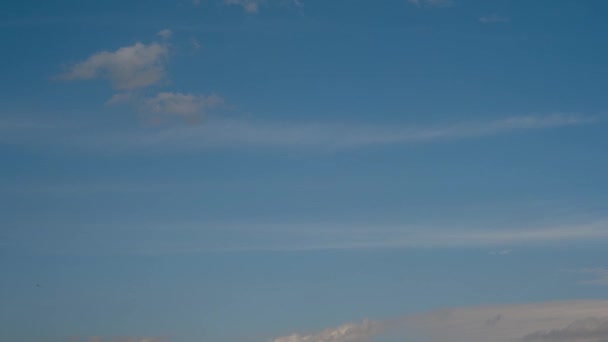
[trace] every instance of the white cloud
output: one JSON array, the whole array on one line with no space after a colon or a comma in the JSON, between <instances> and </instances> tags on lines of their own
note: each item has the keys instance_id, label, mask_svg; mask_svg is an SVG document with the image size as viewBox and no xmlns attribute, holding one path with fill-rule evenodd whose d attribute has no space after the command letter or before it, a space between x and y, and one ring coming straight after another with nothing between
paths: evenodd
<instances>
[{"instance_id":1,"label":"white cloud","mask_svg":"<svg viewBox=\"0 0 608 342\"><path fill-rule=\"evenodd\" d=\"M492 14L493 15L484 16L480 17L479 20L480 22L485 24L500 23L506 23L510 22L510 18L508 17Z\"/></svg>"},{"instance_id":2,"label":"white cloud","mask_svg":"<svg viewBox=\"0 0 608 342\"><path fill-rule=\"evenodd\" d=\"M169 39L172 37L173 33L170 29L163 29L156 34L163 39Z\"/></svg>"},{"instance_id":3,"label":"white cloud","mask_svg":"<svg viewBox=\"0 0 608 342\"><path fill-rule=\"evenodd\" d=\"M108 79L114 88L120 90L131 90L146 87L159 83L165 76L165 68L164 64L168 54L168 49L166 45L157 43L145 44L138 42L133 45L120 48L115 51L102 51L91 56L84 61L74 65L65 73L61 77L67 80L81 80L103 78Z\"/></svg>"},{"instance_id":4,"label":"white cloud","mask_svg":"<svg viewBox=\"0 0 608 342\"><path fill-rule=\"evenodd\" d=\"M144 108L152 113L161 115L178 116L188 120L197 120L204 114L206 110L216 107L223 104L223 99L216 95L202 95L168 92L161 92L154 97L145 100Z\"/></svg>"},{"instance_id":5,"label":"white cloud","mask_svg":"<svg viewBox=\"0 0 608 342\"><path fill-rule=\"evenodd\" d=\"M272 230L267 224L264 230L259 228L261 240L255 241L227 241L225 250L285 250L292 251L348 249L410 248L476 247L538 245L540 244L608 239L608 220L591 223L557 227L494 229L490 228L480 229L460 229L456 227L384 227L379 225L361 226L346 225L342 226L314 225L298 226L280 225L280 229ZM266 245L264 237L271 242Z\"/></svg>"},{"instance_id":6,"label":"white cloud","mask_svg":"<svg viewBox=\"0 0 608 342\"><path fill-rule=\"evenodd\" d=\"M387 125L336 123L287 123L208 119L204 125L170 126L159 129L141 128L121 131L97 129L93 132L68 132L72 138L67 142L82 148L108 149L119 148L124 151L152 149L158 152L179 150L186 151L216 148L285 148L314 149L324 151L341 151L369 146L412 145L445 142L499 135L514 132L539 130L582 125L596 122L595 119L578 115L554 114L555 115L510 117L489 121L476 121L422 126L401 124ZM140 106L146 113L161 117L181 117L189 120L199 118L210 109L222 104L220 96L165 92L148 99L136 99L132 101L141 101ZM56 136L60 138L44 142L45 145L62 142L66 132L62 132L60 127L48 127L44 132L28 133L29 126L21 126L11 130L4 136L0 136L0 140L7 142L14 140L19 143L42 144L44 137ZM112 104L123 102L130 99L126 92L114 96L108 103ZM4 124L0 121L0 131Z\"/></svg>"},{"instance_id":7,"label":"white cloud","mask_svg":"<svg viewBox=\"0 0 608 342\"><path fill-rule=\"evenodd\" d=\"M586 124L594 120L576 115L554 114L556 115L513 117L483 122L467 122L445 125L423 126L319 123L279 123L236 121L209 121L206 125L186 127L176 127L161 131L128 136L134 148L138 145L149 146L153 145L189 149L197 149L213 147L235 147L242 146L315 148L326 149L347 149L365 146L418 144L483 137L519 131L536 130ZM188 104L185 108L193 108L196 101L183 99Z\"/></svg>"},{"instance_id":8,"label":"white cloud","mask_svg":"<svg viewBox=\"0 0 608 342\"><path fill-rule=\"evenodd\" d=\"M546 342L561 341L584 342L608 341L608 331L606 321L608 314L608 301L597 301L578 301L468 308L458 308L441 310L422 314L414 314L383 321L366 321L360 324L348 324L335 328L331 328L315 334L285 336L276 338L272 342L362 342L386 333L399 336L407 340L469 342L532 342L539 341ZM326 336L345 336L345 339L331 339ZM342 335L345 330L353 333L349 335Z\"/></svg>"},{"instance_id":9,"label":"white cloud","mask_svg":"<svg viewBox=\"0 0 608 342\"><path fill-rule=\"evenodd\" d=\"M479 230L475 234L453 227L441 228L429 227L424 229L405 226L389 227L373 224L366 225L292 224L279 224L275 223L255 224L250 223L216 224L209 228L206 222L168 222L149 229L162 229L167 226L171 226L173 231L191 231L206 227L214 231L221 232L212 241L199 238L197 234L188 239L183 239L179 236L171 236L162 241L153 241L127 240L121 241L120 249L125 248L123 252L134 253L133 249L126 246L137 246L138 253L167 254L183 254L207 252L280 251L350 250L363 249L451 248L460 248L521 245L536 246L551 243L572 243L576 241L591 241L608 240L608 224L604 224L603 229L596 232L577 235L576 230L583 225L569 227L570 233L556 236L544 233L543 238L529 239L523 229L498 230L487 227L485 231ZM121 189L117 186L107 189L99 186L96 188L85 189L58 187L50 190L86 194L86 191L162 192L162 187L147 189L132 186ZM491 239L478 239L479 235L489 236ZM524 235L515 241L511 236ZM114 246L115 242L107 241L107 246ZM50 191L47 189L36 189L32 191ZM190 190L197 186L186 186ZM59 250L65 247L57 246ZM510 238L504 239L505 234ZM248 238L242 238L245 234Z\"/></svg>"},{"instance_id":10,"label":"white cloud","mask_svg":"<svg viewBox=\"0 0 608 342\"><path fill-rule=\"evenodd\" d=\"M581 273L592 277L592 279L583 280L579 282L580 284L591 285L601 285L603 286L608 285L608 269L604 268L586 268L579 271Z\"/></svg>"},{"instance_id":11,"label":"white cloud","mask_svg":"<svg viewBox=\"0 0 608 342\"><path fill-rule=\"evenodd\" d=\"M259 12L261 6L265 5L269 2L274 3L282 3L278 0L222 0L223 5L235 5L241 7L248 13L254 14ZM292 0L291 3L294 7L299 8L303 7L302 0ZM287 3L290 1L288 0L284 0L281 2ZM437 0L431 0L434 1L439 1Z\"/></svg>"},{"instance_id":12,"label":"white cloud","mask_svg":"<svg viewBox=\"0 0 608 342\"><path fill-rule=\"evenodd\" d=\"M113 105L125 103L131 101L133 97L132 93L128 92L123 92L125 93L117 93L112 96L106 103L106 104L111 105Z\"/></svg>"},{"instance_id":13,"label":"white cloud","mask_svg":"<svg viewBox=\"0 0 608 342\"><path fill-rule=\"evenodd\" d=\"M327 329L318 333L306 334L294 334L277 338L272 341L274 342L364 342L371 341L371 337L377 334L383 330L381 323L368 320L366 320L359 324L346 324L336 328Z\"/></svg>"},{"instance_id":14,"label":"white cloud","mask_svg":"<svg viewBox=\"0 0 608 342\"><path fill-rule=\"evenodd\" d=\"M251 13L257 13L259 10L260 5L266 1L262 0L223 0L223 3L227 5L237 5L242 7L246 12Z\"/></svg>"},{"instance_id":15,"label":"white cloud","mask_svg":"<svg viewBox=\"0 0 608 342\"><path fill-rule=\"evenodd\" d=\"M193 50L200 50L202 46L202 45L199 40L193 37L190 41L192 46Z\"/></svg>"}]
</instances>

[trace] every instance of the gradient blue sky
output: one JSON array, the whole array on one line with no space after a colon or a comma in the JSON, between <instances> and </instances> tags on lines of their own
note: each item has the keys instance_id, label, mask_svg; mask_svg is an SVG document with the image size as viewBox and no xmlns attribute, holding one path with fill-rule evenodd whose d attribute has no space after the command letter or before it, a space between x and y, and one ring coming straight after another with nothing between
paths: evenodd
<instances>
[{"instance_id":1,"label":"gradient blue sky","mask_svg":"<svg viewBox=\"0 0 608 342\"><path fill-rule=\"evenodd\" d=\"M443 308L462 308L463 316L480 305L502 310L504 305L521 304L513 312L537 305L555 314L555 326L532 328L529 333L561 327L571 316L546 303L572 301L596 318L595 305L608 298L608 169L606 124L608 104L608 5L605 1L427 0L153 0L147 1L27 0L6 2L1 11L0 116L0 341L138 341L282 342L441 341L420 331L413 335L385 326ZM355 322L330 339L322 334L349 322ZM484 342L503 341L483 334Z\"/></svg>"}]
</instances>

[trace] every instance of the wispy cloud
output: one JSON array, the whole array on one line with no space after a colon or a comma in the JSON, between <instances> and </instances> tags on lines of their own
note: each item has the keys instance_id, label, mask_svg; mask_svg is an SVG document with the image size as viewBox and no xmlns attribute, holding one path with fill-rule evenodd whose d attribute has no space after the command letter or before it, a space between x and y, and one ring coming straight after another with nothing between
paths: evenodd
<instances>
[{"instance_id":1,"label":"wispy cloud","mask_svg":"<svg viewBox=\"0 0 608 342\"><path fill-rule=\"evenodd\" d=\"M346 150L369 146L411 145L443 142L479 138L511 133L583 125L595 122L594 118L568 114L553 114L542 116L519 116L487 121L472 121L448 124L420 125L391 125L336 123L314 123L268 122L210 119L199 125L175 125L163 127L141 127L134 129L117 131L110 129L95 128L94 132L88 132L84 129L78 132L70 131L71 138L68 142L62 138L66 135L60 128L54 129L50 127L46 132L29 135L27 126L2 138L6 140L16 136L24 143L30 135L30 143L48 145L53 143L66 145L75 144L80 148L106 149L127 151L138 150L148 150L157 152L178 150L187 151L216 148L290 148L331 150ZM199 115L208 109L218 106L222 101L220 97L166 92L149 99L144 99L143 106L151 113L184 116ZM111 102L129 101L129 97L112 97Z\"/></svg>"},{"instance_id":2,"label":"wispy cloud","mask_svg":"<svg viewBox=\"0 0 608 342\"><path fill-rule=\"evenodd\" d=\"M460 229L456 227L411 227L406 226L396 227L388 227L379 225L361 226L346 225L342 226L313 225L299 226L282 225L273 230L268 226L263 229L259 229L260 235L258 239L249 241L227 241L219 250L286 250L293 251L347 249L413 248L448 248L506 246L523 246L561 243L566 242L601 240L608 240L608 220L566 226L532 227L522 227L506 229L491 228L477 229Z\"/></svg>"},{"instance_id":3,"label":"wispy cloud","mask_svg":"<svg viewBox=\"0 0 608 342\"><path fill-rule=\"evenodd\" d=\"M168 29L163 29L156 34L163 39L169 39L171 38L173 34L172 30Z\"/></svg>"},{"instance_id":4,"label":"wispy cloud","mask_svg":"<svg viewBox=\"0 0 608 342\"><path fill-rule=\"evenodd\" d=\"M448 340L458 342L510 342L519 341L523 342L544 341L548 342L559 341L594 342L606 341L608 337L606 318L608 314L608 301L576 301L470 308L458 308L441 310L428 313L407 315L402 317L380 321L368 320L358 324L347 324L339 327L327 329L319 333L297 334L275 338L272 342L367 342L373 337L387 333L411 340L430 340L441 341Z\"/></svg>"},{"instance_id":5,"label":"wispy cloud","mask_svg":"<svg viewBox=\"0 0 608 342\"><path fill-rule=\"evenodd\" d=\"M196 149L216 147L286 147L336 149L349 149L364 146L418 144L484 137L520 131L535 130L581 125L591 123L594 119L575 115L556 114L545 116L533 116L513 117L483 122L467 122L429 126L407 125L388 125L333 123L288 123L237 121L210 121L203 125L186 127L180 126L154 132L142 132L127 137L130 141L125 143L130 146L139 148L155 146L166 148L170 147L188 149Z\"/></svg>"},{"instance_id":6,"label":"wispy cloud","mask_svg":"<svg viewBox=\"0 0 608 342\"><path fill-rule=\"evenodd\" d=\"M258 13L261 7L270 3L281 3L281 0L222 0L223 5L234 5L242 7L245 12L252 14ZM283 3L287 3L291 2L292 5L297 8L303 8L302 0L284 0Z\"/></svg>"},{"instance_id":7,"label":"wispy cloud","mask_svg":"<svg viewBox=\"0 0 608 342\"><path fill-rule=\"evenodd\" d=\"M346 324L336 328L331 328L317 333L307 334L294 334L274 339L273 342L366 342L371 341L371 337L378 334L383 330L382 323L368 320L358 324Z\"/></svg>"},{"instance_id":8,"label":"wispy cloud","mask_svg":"<svg viewBox=\"0 0 608 342\"><path fill-rule=\"evenodd\" d=\"M60 253L77 254L84 253L103 254L107 253L156 255L191 254L214 252L247 252L252 251L299 252L327 250L400 249L423 248L504 248L528 246L542 246L581 242L608 240L608 220L554 228L500 228L488 227L473 229L460 229L456 227L413 227L408 225L387 227L380 224L336 224L332 225L311 223L293 224L268 223L264 224L207 222L141 222L137 224L139 233L117 241L108 232L134 230L129 226L97 223L89 225L74 226L78 231L87 230L90 234L69 241L57 240L51 235L41 239L42 245L19 237L17 231L13 241L20 249L46 253ZM62 229L69 230L71 225L65 223ZM134 188L123 191L148 191ZM141 239L142 234L146 234L151 239ZM150 195L154 195L154 190L150 190Z\"/></svg>"},{"instance_id":9,"label":"wispy cloud","mask_svg":"<svg viewBox=\"0 0 608 342\"><path fill-rule=\"evenodd\" d=\"M257 13L259 10L260 5L266 1L262 0L223 0L223 3L227 5L237 5L242 7L246 12L251 13Z\"/></svg>"},{"instance_id":10,"label":"wispy cloud","mask_svg":"<svg viewBox=\"0 0 608 342\"><path fill-rule=\"evenodd\" d=\"M586 275L590 277L590 279L583 280L578 283L588 285L593 285L608 286L608 268L586 268L577 272Z\"/></svg>"},{"instance_id":11,"label":"wispy cloud","mask_svg":"<svg viewBox=\"0 0 608 342\"><path fill-rule=\"evenodd\" d=\"M199 121L206 111L219 106L223 104L224 100L219 95L203 95L187 93L162 92L151 98L146 99L143 105L144 111L156 119L161 121L163 117L177 116L191 122L195 122Z\"/></svg>"},{"instance_id":12,"label":"wispy cloud","mask_svg":"<svg viewBox=\"0 0 608 342\"><path fill-rule=\"evenodd\" d=\"M128 91L157 84L165 77L165 64L168 54L168 48L165 44L155 43L146 44L138 42L130 46L122 47L114 51L104 51L93 54L85 60L70 67L60 78L67 80L87 80L101 78L109 80L114 88L121 91ZM171 36L168 30L163 30L160 34L165 37Z\"/></svg>"}]
</instances>

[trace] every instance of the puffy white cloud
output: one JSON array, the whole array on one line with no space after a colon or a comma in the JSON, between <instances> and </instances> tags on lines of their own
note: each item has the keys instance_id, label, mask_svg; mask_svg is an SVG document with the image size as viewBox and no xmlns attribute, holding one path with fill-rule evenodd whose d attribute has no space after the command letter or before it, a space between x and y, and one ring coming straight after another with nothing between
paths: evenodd
<instances>
[{"instance_id":1,"label":"puffy white cloud","mask_svg":"<svg viewBox=\"0 0 608 342\"><path fill-rule=\"evenodd\" d=\"M67 72L62 75L62 79L73 80L81 80L103 78L108 79L114 88L120 90L131 90L146 87L159 83L165 76L165 64L168 54L168 49L166 45L157 43L145 44L138 42L133 45L120 48L115 51L103 51L92 55L84 61L71 66Z\"/></svg>"},{"instance_id":2,"label":"puffy white cloud","mask_svg":"<svg viewBox=\"0 0 608 342\"><path fill-rule=\"evenodd\" d=\"M188 93L164 92L160 92L155 97L145 100L144 108L152 113L162 115L178 116L190 120L195 120L201 117L207 109L213 108L223 104L223 100L220 96L214 95L197 95Z\"/></svg>"},{"instance_id":3,"label":"puffy white cloud","mask_svg":"<svg viewBox=\"0 0 608 342\"><path fill-rule=\"evenodd\" d=\"M372 336L376 335L383 330L382 323L366 320L359 324L346 324L336 328L327 329L318 333L308 334L295 334L274 339L273 342L366 342L371 341Z\"/></svg>"},{"instance_id":4,"label":"puffy white cloud","mask_svg":"<svg viewBox=\"0 0 608 342\"><path fill-rule=\"evenodd\" d=\"M446 309L423 314L415 314L385 321L366 321L361 324L350 324L328 329L316 334L283 336L273 340L273 342L366 342L379 335L387 333L401 337L405 340L468 342L601 342L608 341L608 301L577 301L496 306L488 307Z\"/></svg>"}]
</instances>

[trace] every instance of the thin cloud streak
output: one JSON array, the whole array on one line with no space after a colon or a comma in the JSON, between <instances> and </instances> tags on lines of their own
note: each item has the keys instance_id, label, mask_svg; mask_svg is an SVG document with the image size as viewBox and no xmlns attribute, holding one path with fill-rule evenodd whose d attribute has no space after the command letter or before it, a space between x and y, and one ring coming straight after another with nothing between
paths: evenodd
<instances>
[{"instance_id":1,"label":"thin cloud streak","mask_svg":"<svg viewBox=\"0 0 608 342\"><path fill-rule=\"evenodd\" d=\"M43 253L78 254L83 253L100 253L150 255L167 255L194 254L214 252L231 253L262 251L285 252L300 252L330 250L399 249L428 248L508 248L608 240L608 219L590 223L559 227L496 229L487 226L485 230L442 227L384 227L380 225L355 226L347 225L337 227L318 224L266 224L206 222L172 222L160 223L141 222L124 226L120 225L97 223L84 224L80 223L72 227L63 225L61 229L79 231L86 230L88 234L66 241L54 239L54 229L48 229L48 236L40 236L40 245L21 235L24 231L14 231L12 241L22 250L30 250ZM117 231L137 233L116 241L112 233ZM149 239L140 239L146 235Z\"/></svg>"},{"instance_id":2,"label":"thin cloud streak","mask_svg":"<svg viewBox=\"0 0 608 342\"><path fill-rule=\"evenodd\" d=\"M556 114L545 116L522 116L483 122L469 122L427 127L421 126L349 124L314 123L269 123L238 121L211 121L199 126L182 126L151 132L143 132L127 137L130 141L122 141L123 145L138 148L171 147L189 149L197 149L215 147L291 147L302 148L347 149L368 146L417 144L485 137L519 131L536 130L580 125L592 123L594 119L577 115Z\"/></svg>"},{"instance_id":3,"label":"thin cloud streak","mask_svg":"<svg viewBox=\"0 0 608 342\"><path fill-rule=\"evenodd\" d=\"M96 127L91 124L69 125L81 127L78 131L61 129L61 126L33 129L36 125L32 120L28 125L12 127L9 134L0 137L0 142L34 146L52 146L82 150L91 150L113 152L143 152L158 153L182 151L186 152L219 148L282 148L313 149L327 151L340 151L372 146L390 146L428 144L504 135L511 133L552 129L585 125L597 122L595 118L572 114L553 114L542 116L517 116L489 121L475 121L425 126L417 125L387 125L336 123L287 123L208 119L193 125L156 125L117 130L109 127ZM218 97L196 97L192 95L181 95L178 102L160 102L150 110L150 114L159 114L154 111L165 111L181 115L198 115L203 106L217 105L222 100ZM13 126L16 120L0 122L0 131L5 126Z\"/></svg>"},{"instance_id":4,"label":"thin cloud streak","mask_svg":"<svg viewBox=\"0 0 608 342\"><path fill-rule=\"evenodd\" d=\"M578 283L585 285L604 286L608 286L608 268L586 268L579 271L579 273L584 274L591 277L591 279L582 280Z\"/></svg>"},{"instance_id":5,"label":"thin cloud streak","mask_svg":"<svg viewBox=\"0 0 608 342\"><path fill-rule=\"evenodd\" d=\"M601 220L592 223L536 228L492 229L424 228L405 227L391 228L377 226L363 227L341 227L298 226L294 228L287 226L276 226L274 230L264 229L260 231L260 241L248 241L246 245L240 245L236 243L228 243L223 247L215 248L219 251L238 251L259 250L282 251L345 250L351 249L422 248L454 248L523 246L561 243L566 242L608 240L608 220ZM264 244L264 236L275 244Z\"/></svg>"}]
</instances>

